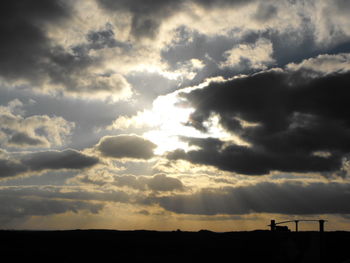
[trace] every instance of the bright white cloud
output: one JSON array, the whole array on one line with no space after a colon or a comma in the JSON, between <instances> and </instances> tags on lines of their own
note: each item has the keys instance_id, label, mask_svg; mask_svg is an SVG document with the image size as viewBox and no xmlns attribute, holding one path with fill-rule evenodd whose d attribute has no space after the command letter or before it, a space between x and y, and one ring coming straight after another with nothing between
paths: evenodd
<instances>
[{"instance_id":1,"label":"bright white cloud","mask_svg":"<svg viewBox=\"0 0 350 263\"><path fill-rule=\"evenodd\" d=\"M276 61L273 58L273 49L271 41L267 39L261 38L253 44L241 44L224 53L226 60L219 66L224 67L237 67L241 63L248 64L253 69L265 69Z\"/></svg>"},{"instance_id":2,"label":"bright white cloud","mask_svg":"<svg viewBox=\"0 0 350 263\"><path fill-rule=\"evenodd\" d=\"M298 64L294 63L290 63L285 67L289 70L302 70L302 69L321 73L326 75L326 74L343 73L350 71L350 53L341 53L333 55L325 54L319 55L316 57L307 59Z\"/></svg>"},{"instance_id":3,"label":"bright white cloud","mask_svg":"<svg viewBox=\"0 0 350 263\"><path fill-rule=\"evenodd\" d=\"M22 108L23 104L18 100L14 100L9 102L7 106L0 106L0 119L1 125L0 129L2 136L1 142L3 146L8 146L18 148L42 148L59 147L68 143L68 140L75 126L74 122L69 122L61 117L44 115L39 115L25 116Z\"/></svg>"}]
</instances>

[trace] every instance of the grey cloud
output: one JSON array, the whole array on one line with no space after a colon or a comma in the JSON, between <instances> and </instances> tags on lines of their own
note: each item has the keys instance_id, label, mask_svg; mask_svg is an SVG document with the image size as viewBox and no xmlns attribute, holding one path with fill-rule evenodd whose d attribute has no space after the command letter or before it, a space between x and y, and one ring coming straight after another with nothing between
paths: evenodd
<instances>
[{"instance_id":1,"label":"grey cloud","mask_svg":"<svg viewBox=\"0 0 350 263\"><path fill-rule=\"evenodd\" d=\"M107 23L104 27L98 30L90 31L87 33L86 38L87 43L77 45L72 47L72 50L76 56L83 58L89 58L89 52L93 50L97 50L109 48L117 48L117 47L121 49L125 52L129 51L132 47L132 44L128 42L122 42L117 40L115 34L113 24Z\"/></svg>"},{"instance_id":2,"label":"grey cloud","mask_svg":"<svg viewBox=\"0 0 350 263\"><path fill-rule=\"evenodd\" d=\"M124 186L135 189L140 190L146 190L146 179L143 177L139 177L132 175L122 175L124 176L119 176L114 178L114 182L113 184L120 187L124 187Z\"/></svg>"},{"instance_id":3,"label":"grey cloud","mask_svg":"<svg viewBox=\"0 0 350 263\"><path fill-rule=\"evenodd\" d=\"M97 149L103 156L115 158L125 158L146 159L151 159L154 155L153 151L156 147L156 145L150 141L143 138L139 136L133 135L119 135L117 136L107 136L102 138L96 147Z\"/></svg>"},{"instance_id":4,"label":"grey cloud","mask_svg":"<svg viewBox=\"0 0 350 263\"><path fill-rule=\"evenodd\" d=\"M157 73L143 72L132 72L126 76L127 80L133 87L136 92L135 93L134 98L138 99L138 104L146 107L150 107L154 99L160 95L164 95L177 89L180 81L176 80L169 79Z\"/></svg>"},{"instance_id":5,"label":"grey cloud","mask_svg":"<svg viewBox=\"0 0 350 263\"><path fill-rule=\"evenodd\" d=\"M113 101L130 98L132 92L132 88L123 76L119 74L111 72L93 73L89 68L99 66L102 60L97 56L93 57L89 55L89 50L106 48L111 44L108 39L92 39L89 44L74 46L70 52L61 47L55 47L52 51L48 62L43 67L43 76L47 75L51 84L57 85L57 91L62 91L68 94L77 96L92 97L98 99L105 99L112 98ZM105 34L102 30L101 32L95 32L94 34L100 34L104 35ZM114 45L118 45L116 42Z\"/></svg>"},{"instance_id":6,"label":"grey cloud","mask_svg":"<svg viewBox=\"0 0 350 263\"><path fill-rule=\"evenodd\" d=\"M238 44L240 39L234 38L227 36L222 35L214 36L208 36L192 30L185 26L180 26L175 30L176 36L176 41L171 44L172 45L166 47L161 51L162 59L166 61L171 67L175 69L180 66L185 62L191 59L195 58L206 62L207 64L210 63L210 58L217 62L224 60L223 53L228 50L232 48L235 44Z\"/></svg>"},{"instance_id":7,"label":"grey cloud","mask_svg":"<svg viewBox=\"0 0 350 263\"><path fill-rule=\"evenodd\" d=\"M192 58L196 58L200 59L204 62L205 66L190 83L185 83L186 86L192 86L202 82L204 78L218 76L231 77L238 74L250 74L257 71L251 65L250 61L245 59L232 68L221 68L217 66L224 61L223 53L241 44L252 44L256 43L261 39L266 39L272 42L272 57L275 61L277 66L282 67L291 62L297 63L309 57L324 53L333 54L341 52L349 52L349 37L347 31L346 26L337 20L338 11L333 12L335 7L327 5L321 20L315 20L309 15L319 11L316 6L305 6L305 10L296 14L297 20L297 24L284 28L267 27L256 30L241 28L231 28L230 34L222 36L220 35L211 36L201 35L198 32L192 31L184 26L177 29L178 33L176 39L180 38L180 41L176 41L162 50L162 58L173 68L180 68L184 62ZM278 23L277 13L281 10L281 14L290 8L294 12L303 6L301 2L294 6L291 2L287 6L280 5L276 2L257 2L257 9L255 14L253 14L252 19L258 19L273 23ZM320 43L320 37L328 39ZM271 66L267 62L265 66ZM334 38L329 36L334 34ZM318 34L325 34L321 36Z\"/></svg>"},{"instance_id":8,"label":"grey cloud","mask_svg":"<svg viewBox=\"0 0 350 263\"><path fill-rule=\"evenodd\" d=\"M253 0L193 0L193 2L208 8L222 8L228 6L233 6L233 5L237 6L241 5L245 5L249 3L255 1Z\"/></svg>"},{"instance_id":9,"label":"grey cloud","mask_svg":"<svg viewBox=\"0 0 350 263\"><path fill-rule=\"evenodd\" d=\"M145 176L125 175L109 177L104 178L97 176L95 174L91 176L87 175L77 176L75 180L82 183L102 186L111 184L120 187L126 187L138 190L144 191L148 190L157 191L166 191L183 190L184 186L180 180L176 178L168 176L164 174L159 174L152 176Z\"/></svg>"},{"instance_id":10,"label":"grey cloud","mask_svg":"<svg viewBox=\"0 0 350 263\"><path fill-rule=\"evenodd\" d=\"M298 28L292 28L285 31L280 31L270 28L257 31L247 30L235 28L232 29L230 35L222 35L208 36L189 29L183 26L176 29L178 41L173 42L172 44L161 51L162 59L168 63L173 69L181 68L185 62L193 58L200 59L206 66L200 71L190 83L184 83L184 86L188 85L191 86L199 84L204 79L209 77L222 76L228 78L240 74L250 74L258 70L252 67L252 63L248 58L243 58L233 67L228 68L219 66L226 60L225 56L225 52L242 45L254 46L259 44L260 40L266 40L271 42L272 46L272 54L271 58L276 62L276 66L284 66L288 63L301 61L320 52L329 52L332 46L325 46L319 47L315 42L315 33L310 21L303 21L302 31ZM272 63L263 63L267 66Z\"/></svg>"},{"instance_id":11,"label":"grey cloud","mask_svg":"<svg viewBox=\"0 0 350 263\"><path fill-rule=\"evenodd\" d=\"M0 104L7 105L9 101L14 101L16 97L23 102L23 106L19 109L25 112L24 120L32 116L51 116L46 123L41 117L42 122L37 121L35 126L24 126L21 121L17 118L14 122L21 130L15 129L17 132L22 131L35 138L34 134L30 134L33 128L39 135L51 140L50 145L52 147L62 146L62 144L75 149L83 149L95 144L99 141L101 134L96 132L96 128L108 126L115 120L116 116L123 115L129 115L136 114L136 109L141 109L142 105L138 104L127 103L124 101L120 101L113 103L107 103L101 100L88 100L85 98L55 97L32 92L29 90L23 90L15 89L5 90L0 87ZM1 128L5 128L5 124L0 115ZM60 136L54 136L53 132L60 134ZM5 139L10 137L12 133L7 135ZM66 119L66 124L61 121ZM43 132L49 128L49 132ZM28 100L36 101L31 103ZM50 124L45 129L46 124ZM59 140L52 140L55 138ZM67 131L68 133L62 132Z\"/></svg>"},{"instance_id":12,"label":"grey cloud","mask_svg":"<svg viewBox=\"0 0 350 263\"><path fill-rule=\"evenodd\" d=\"M141 37L155 37L157 34L160 26L160 22L153 18L149 17L137 16L133 16L132 23L132 32L131 32L134 36Z\"/></svg>"},{"instance_id":13,"label":"grey cloud","mask_svg":"<svg viewBox=\"0 0 350 263\"><path fill-rule=\"evenodd\" d=\"M98 159L95 157L88 156L75 150L68 149L63 151L51 151L37 152L29 154L22 158L22 163L28 166L30 170L38 171L46 169L81 169L92 166L98 163Z\"/></svg>"},{"instance_id":14,"label":"grey cloud","mask_svg":"<svg viewBox=\"0 0 350 263\"><path fill-rule=\"evenodd\" d=\"M24 105L20 100L16 99L9 102L7 106L0 106L0 120L1 124L0 131L7 135L1 142L2 146L5 147L9 146L17 148L40 147L61 146L65 144L75 125L73 122L67 122L64 118L55 116L51 117L47 115L29 115L27 112L25 117Z\"/></svg>"},{"instance_id":15,"label":"grey cloud","mask_svg":"<svg viewBox=\"0 0 350 263\"><path fill-rule=\"evenodd\" d=\"M30 172L39 172L45 170L72 169L82 169L94 166L96 164L100 161L98 158L89 156L72 149L69 149L61 151L47 151L30 153L18 154L17 155L6 153L0 160L0 178L4 178L11 177L23 174Z\"/></svg>"},{"instance_id":16,"label":"grey cloud","mask_svg":"<svg viewBox=\"0 0 350 263\"><path fill-rule=\"evenodd\" d=\"M260 3L257 7L256 13L254 14L253 18L260 22L264 22L269 20L276 16L278 10L276 6L269 4L264 3Z\"/></svg>"},{"instance_id":17,"label":"grey cloud","mask_svg":"<svg viewBox=\"0 0 350 263\"><path fill-rule=\"evenodd\" d=\"M167 176L163 174L158 174L160 175L155 175L155 176L148 180L147 184L150 189L156 191L170 191L183 188L183 186L182 182L178 179L170 177L167 177Z\"/></svg>"},{"instance_id":18,"label":"grey cloud","mask_svg":"<svg viewBox=\"0 0 350 263\"><path fill-rule=\"evenodd\" d=\"M183 1L161 0L150 1L138 0L129 1L129 0L116 1L110 0L97 0L101 7L108 11L127 11L132 14L131 29L131 34L138 38L143 37L150 37L152 38L156 36L162 21L172 15L181 8Z\"/></svg>"},{"instance_id":19,"label":"grey cloud","mask_svg":"<svg viewBox=\"0 0 350 263\"><path fill-rule=\"evenodd\" d=\"M144 202L156 203L165 209L176 213L205 215L230 214L273 213L302 215L321 214L346 214L350 212L347 200L350 198L349 193L350 185L347 183L313 183L305 184L298 182L270 183L265 182L247 186L235 187L230 187L215 189L203 189L196 193L187 195L176 195L154 198L150 198Z\"/></svg>"},{"instance_id":20,"label":"grey cloud","mask_svg":"<svg viewBox=\"0 0 350 263\"><path fill-rule=\"evenodd\" d=\"M115 34L113 30L113 27L109 24L107 24L105 29L103 29L99 31L90 31L87 35L88 44L88 48L96 50L104 48L110 48L119 47L127 50L131 48L131 44L121 42L115 39Z\"/></svg>"},{"instance_id":21,"label":"grey cloud","mask_svg":"<svg viewBox=\"0 0 350 263\"><path fill-rule=\"evenodd\" d=\"M42 58L47 56L50 51L50 41L47 37L45 31L46 24L56 24L69 17L70 13L69 9L62 1L56 0L52 1L38 0L40 1L31 0L23 2L24 1L13 0L15 1L5 2L1 4L0 19L1 20L0 33L2 40L0 44L0 74L11 79L15 79L22 77L32 78L39 73L37 70L40 65Z\"/></svg>"},{"instance_id":22,"label":"grey cloud","mask_svg":"<svg viewBox=\"0 0 350 263\"><path fill-rule=\"evenodd\" d=\"M138 214L148 216L150 215L150 212L146 210L141 210L136 213Z\"/></svg>"},{"instance_id":23,"label":"grey cloud","mask_svg":"<svg viewBox=\"0 0 350 263\"><path fill-rule=\"evenodd\" d=\"M0 178L8 177L12 177L27 171L27 167L24 165L18 162L12 160L4 159L0 159Z\"/></svg>"},{"instance_id":24,"label":"grey cloud","mask_svg":"<svg viewBox=\"0 0 350 263\"><path fill-rule=\"evenodd\" d=\"M45 142L37 138L34 138L23 132L18 132L14 134L13 134L8 142L8 143L12 145L25 146L29 145L30 146L38 146L45 145Z\"/></svg>"},{"instance_id":25,"label":"grey cloud","mask_svg":"<svg viewBox=\"0 0 350 263\"><path fill-rule=\"evenodd\" d=\"M49 76L50 82L57 85L62 84L66 85L68 89L72 89L76 88L73 84L77 85L77 81L74 76L84 73L84 70L88 68L92 63L94 61L85 53L77 53L78 49L72 49L73 52L67 52L62 46L56 46L51 49L50 55L49 53L48 58L48 62L41 67L45 67L43 73L45 73L40 76L41 78L45 77L45 74ZM99 61L95 61L96 63Z\"/></svg>"},{"instance_id":26,"label":"grey cloud","mask_svg":"<svg viewBox=\"0 0 350 263\"><path fill-rule=\"evenodd\" d=\"M178 0L175 1L171 0L123 0L119 1L107 0L97 0L101 7L108 11L126 11L130 12L132 16L131 27L131 33L134 37L139 38L145 37L152 38L156 37L159 29L163 21L185 8L185 4L191 2L206 8L222 8L226 6L242 5L251 1L235 0L194 0L190 1Z\"/></svg>"},{"instance_id":27,"label":"grey cloud","mask_svg":"<svg viewBox=\"0 0 350 263\"><path fill-rule=\"evenodd\" d=\"M207 78L216 76L231 77L237 74L245 74L254 72L257 69L252 69L251 66L250 60L246 59L241 60L235 67L223 67L219 66L226 60L225 52L241 44L255 44L262 38L261 33L257 34L252 37L253 33L249 34L237 28L232 29L231 35L218 35L210 36L200 33L185 26L180 26L175 30L176 34L176 41L174 41L168 46L161 50L162 59L174 70L180 69L184 70L187 63L192 59L198 59L204 64L203 68L197 71L193 79L189 80L183 80L180 87L192 86L197 85Z\"/></svg>"},{"instance_id":28,"label":"grey cloud","mask_svg":"<svg viewBox=\"0 0 350 263\"><path fill-rule=\"evenodd\" d=\"M97 213L103 208L103 204L92 203L80 201L47 200L36 199L26 198L13 198L4 196L0 196L0 200L2 204L6 204L1 206L0 211L1 214L0 219L1 224L7 224L11 223L15 220L24 220L32 216L47 216L56 214L60 214L70 212L78 213L79 211L86 210L92 213Z\"/></svg>"},{"instance_id":29,"label":"grey cloud","mask_svg":"<svg viewBox=\"0 0 350 263\"><path fill-rule=\"evenodd\" d=\"M86 97L93 97L105 99L110 96L113 90L113 98L124 99L131 95L131 88L123 77L117 74L101 75L92 73L91 68L99 65L101 59L96 56L90 56L89 51L105 48L120 47L124 49L130 48L125 44L113 39L114 34L111 28L88 32L86 45L78 45L65 48L50 38L48 30L51 26L61 26L71 18L74 12L70 2L60 0L48 1L21 1L15 0L2 5L0 16L0 35L4 36L0 44L0 76L4 78L10 86L16 86L18 80L24 81L26 85L32 86L39 90L46 92L50 89L50 94L63 94L75 95L80 94Z\"/></svg>"},{"instance_id":30,"label":"grey cloud","mask_svg":"<svg viewBox=\"0 0 350 263\"><path fill-rule=\"evenodd\" d=\"M83 187L75 186L74 187L70 186L10 186L6 187L0 187L0 196L18 197L23 198L30 197L34 197L42 199L58 199L70 201L95 201L118 202L127 202L129 198L128 194L122 191L108 190L103 191L94 189L88 189Z\"/></svg>"},{"instance_id":31,"label":"grey cloud","mask_svg":"<svg viewBox=\"0 0 350 263\"><path fill-rule=\"evenodd\" d=\"M343 12L347 13L350 9L350 3L348 1L344 0L338 0L334 1L334 5L338 10L339 11L343 13Z\"/></svg>"},{"instance_id":32,"label":"grey cloud","mask_svg":"<svg viewBox=\"0 0 350 263\"><path fill-rule=\"evenodd\" d=\"M347 86L350 82L350 73L317 73L317 69L313 71L303 69L295 71L272 70L220 83L213 82L203 89L198 89L184 95L196 110L192 115L189 124L199 129L205 130L203 123L213 114L218 114L221 124L229 131L239 136L252 145L250 147L233 144L229 145L217 139L200 139L188 138L189 143L200 147L200 149L186 152L179 150L168 155L172 159L185 159L195 163L212 165L224 170L245 174L265 174L275 170L290 172L334 172L342 169L343 160L347 158L350 148L350 124L346 98L350 95ZM317 155L316 152L328 152L327 156ZM244 122L256 124L246 126Z\"/></svg>"}]
</instances>

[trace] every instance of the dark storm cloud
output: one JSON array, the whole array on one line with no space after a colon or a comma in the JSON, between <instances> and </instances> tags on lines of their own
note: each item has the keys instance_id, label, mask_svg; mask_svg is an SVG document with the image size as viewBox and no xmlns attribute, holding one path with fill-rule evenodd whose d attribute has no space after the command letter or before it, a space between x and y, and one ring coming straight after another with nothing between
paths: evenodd
<instances>
[{"instance_id":1,"label":"dark storm cloud","mask_svg":"<svg viewBox=\"0 0 350 263\"><path fill-rule=\"evenodd\" d=\"M68 7L64 5L62 1L58 0L49 1L41 0L28 0L26 1L14 0L1 3L0 14L0 34L1 38L0 47L0 74L5 77L11 79L15 79L22 77L33 79L38 73L38 67L41 67L42 59L49 55L51 44L46 35L45 26L58 23L70 16L70 12Z\"/></svg>"},{"instance_id":2,"label":"dark storm cloud","mask_svg":"<svg viewBox=\"0 0 350 263\"><path fill-rule=\"evenodd\" d=\"M187 138L190 144L200 146L200 150L193 150L186 153L179 150L168 155L170 159L185 159L195 163L212 165L224 170L245 174L265 174L275 170L290 172L331 172L341 169L343 158L346 158L350 150L350 116L347 108L349 93L350 73L322 75L305 69L294 71L272 70L220 83L213 82L203 89L198 89L183 95L192 105L196 109L192 116L189 124L199 129L205 130L204 122L213 114L217 114L220 118L220 123L229 131L238 135L252 146L230 145L217 139L195 139Z\"/></svg>"},{"instance_id":3,"label":"dark storm cloud","mask_svg":"<svg viewBox=\"0 0 350 263\"><path fill-rule=\"evenodd\" d=\"M0 178L12 177L18 175L28 172L39 172L45 170L72 169L82 169L91 167L99 162L98 158L89 156L72 149L69 149L61 151L47 151L23 154L19 156L12 156L8 155L7 158L2 157L0 160Z\"/></svg>"},{"instance_id":4,"label":"dark storm cloud","mask_svg":"<svg viewBox=\"0 0 350 263\"><path fill-rule=\"evenodd\" d=\"M149 198L144 202L156 203L165 209L176 213L205 215L226 214L270 213L291 214L307 215L316 214L338 214L342 213L346 214L350 213L350 208L347 201L350 197L350 185L338 183L316 183L304 184L299 182L271 183L264 182L246 186L236 187L230 187L215 189L203 189L196 193L188 195L175 195L156 198Z\"/></svg>"},{"instance_id":5,"label":"dark storm cloud","mask_svg":"<svg viewBox=\"0 0 350 263\"><path fill-rule=\"evenodd\" d=\"M99 150L103 156L115 158L127 158L146 159L151 159L154 155L153 151L156 147L156 145L150 141L143 138L139 136L133 135L119 135L117 136L109 136L102 138L97 146L97 150Z\"/></svg>"},{"instance_id":6,"label":"dark storm cloud","mask_svg":"<svg viewBox=\"0 0 350 263\"><path fill-rule=\"evenodd\" d=\"M247 4L250 0L245 1L241 0L193 0L189 1L179 0L125 0L118 1L110 0L97 0L101 7L102 7L108 11L126 11L130 12L132 16L131 27L131 34L137 38L148 37L153 38L157 35L159 28L164 20L184 9L184 4L192 2L205 8L222 8L226 6Z\"/></svg>"}]
</instances>

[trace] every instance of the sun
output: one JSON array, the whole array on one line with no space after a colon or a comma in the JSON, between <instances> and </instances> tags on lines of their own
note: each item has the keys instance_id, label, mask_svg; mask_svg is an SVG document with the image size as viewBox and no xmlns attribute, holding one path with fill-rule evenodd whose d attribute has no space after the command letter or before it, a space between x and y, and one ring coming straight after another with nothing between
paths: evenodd
<instances>
[{"instance_id":1,"label":"sun","mask_svg":"<svg viewBox=\"0 0 350 263\"><path fill-rule=\"evenodd\" d=\"M193 137L199 137L199 132L192 127L184 125L188 122L190 116L194 111L194 109L190 107L178 106L179 98L179 92L175 92L170 94L158 97L153 103L152 109L144 114L144 121L148 124L152 124L153 128L149 131L145 132L143 136L156 144L157 146L154 154L160 154L180 148L188 151L191 147L187 143L180 140L180 136Z\"/></svg>"}]
</instances>

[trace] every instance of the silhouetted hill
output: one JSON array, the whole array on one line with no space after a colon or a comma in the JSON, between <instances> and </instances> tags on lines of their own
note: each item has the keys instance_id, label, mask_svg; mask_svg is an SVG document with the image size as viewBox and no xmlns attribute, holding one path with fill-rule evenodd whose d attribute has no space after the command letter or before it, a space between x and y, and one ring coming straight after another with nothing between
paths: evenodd
<instances>
[{"instance_id":1,"label":"silhouetted hill","mask_svg":"<svg viewBox=\"0 0 350 263\"><path fill-rule=\"evenodd\" d=\"M81 262L85 260L101 262L120 262L120 260L131 260L135 262L198 262L205 260L216 262L281 262L285 263L292 262L318 262L341 263L350 259L348 248L350 241L350 232L324 232L321 237L319 232L286 232L288 233L266 231L234 232L219 233L203 230L196 232L188 232L180 231L164 232L140 230L136 231L88 230L73 230L71 231L0 231L0 245L3 262L11 262L15 260L36 260L33 262L49 262L53 261L70 262Z\"/></svg>"}]
</instances>

